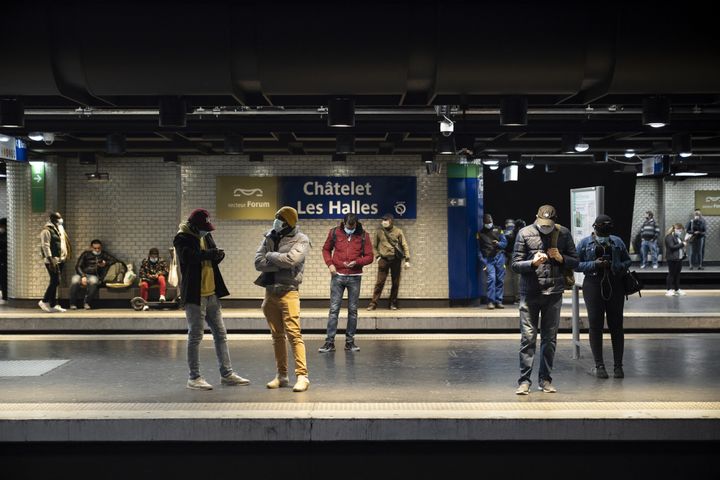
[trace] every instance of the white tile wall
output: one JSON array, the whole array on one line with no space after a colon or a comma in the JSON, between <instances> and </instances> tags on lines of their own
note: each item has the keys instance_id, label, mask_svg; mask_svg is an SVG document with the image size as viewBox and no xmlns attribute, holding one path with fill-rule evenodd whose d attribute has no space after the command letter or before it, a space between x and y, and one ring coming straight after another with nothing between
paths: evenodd
<instances>
[{"instance_id":1,"label":"white tile wall","mask_svg":"<svg viewBox=\"0 0 720 480\"><path fill-rule=\"evenodd\" d=\"M8 203L7 188L7 182L5 178L0 178L0 218L7 218L8 210L8 206L7 201Z\"/></svg>"}]
</instances>

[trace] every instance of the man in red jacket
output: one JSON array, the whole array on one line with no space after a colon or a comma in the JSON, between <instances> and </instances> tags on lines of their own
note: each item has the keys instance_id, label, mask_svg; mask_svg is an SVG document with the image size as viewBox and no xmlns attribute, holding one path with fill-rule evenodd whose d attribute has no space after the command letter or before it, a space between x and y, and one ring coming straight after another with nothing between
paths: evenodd
<instances>
[{"instance_id":1,"label":"man in red jacket","mask_svg":"<svg viewBox=\"0 0 720 480\"><path fill-rule=\"evenodd\" d=\"M363 266L370 264L373 260L373 253L370 236L362 227L355 214L349 213L339 225L330 230L322 250L324 260L329 269L331 276L331 302L327 327L327 333L324 345L319 349L320 353L335 352L334 339L337 332L338 317L345 288L348 292L348 321L345 336L345 351L355 352L360 350L353 341L357 325L357 314Z\"/></svg>"}]
</instances>

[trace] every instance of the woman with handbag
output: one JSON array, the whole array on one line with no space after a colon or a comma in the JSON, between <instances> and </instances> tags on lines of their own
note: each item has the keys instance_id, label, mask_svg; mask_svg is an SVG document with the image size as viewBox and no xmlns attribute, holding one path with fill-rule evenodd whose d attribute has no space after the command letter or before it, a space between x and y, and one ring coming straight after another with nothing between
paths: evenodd
<instances>
[{"instance_id":1,"label":"woman with handbag","mask_svg":"<svg viewBox=\"0 0 720 480\"><path fill-rule=\"evenodd\" d=\"M627 272L631 262L627 249L621 238L611 234L614 226L611 218L607 215L599 215L593 225L595 231L589 236L582 239L578 245L579 263L575 270L585 274L582 288L589 321L589 339L595 365L591 373L598 378L610 378L605 367L603 355L603 329L606 317L611 337L614 361L614 378L624 378L623 363L624 342L623 319L623 312L626 292L624 286L623 277Z\"/></svg>"},{"instance_id":2,"label":"woman with handbag","mask_svg":"<svg viewBox=\"0 0 720 480\"><path fill-rule=\"evenodd\" d=\"M686 242L684 242L683 227L681 223L676 223L668 229L664 241L666 256L665 256L668 266L668 274L666 282L667 291L665 296L682 296L687 294L679 288L679 283L680 275L682 268L682 260L686 257L685 252Z\"/></svg>"}]
</instances>

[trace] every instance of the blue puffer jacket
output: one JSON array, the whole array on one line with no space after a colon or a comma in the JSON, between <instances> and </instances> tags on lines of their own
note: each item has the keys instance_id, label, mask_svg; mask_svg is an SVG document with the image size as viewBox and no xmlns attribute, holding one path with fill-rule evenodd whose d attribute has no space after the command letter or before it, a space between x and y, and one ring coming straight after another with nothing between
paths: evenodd
<instances>
[{"instance_id":1,"label":"blue puffer jacket","mask_svg":"<svg viewBox=\"0 0 720 480\"><path fill-rule=\"evenodd\" d=\"M575 270L590 275L596 275L597 273L595 262L596 258L596 249L597 243L593 234L582 239L578 244L577 248L579 259L579 263ZM622 275L631 266L631 261L626 246L620 237L610 235L611 255L611 272L615 275Z\"/></svg>"}]
</instances>

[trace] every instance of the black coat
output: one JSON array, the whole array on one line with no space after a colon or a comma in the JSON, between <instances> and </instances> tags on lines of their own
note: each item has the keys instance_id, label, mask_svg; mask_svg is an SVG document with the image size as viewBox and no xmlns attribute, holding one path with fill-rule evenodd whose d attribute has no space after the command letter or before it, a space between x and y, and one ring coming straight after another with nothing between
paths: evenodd
<instances>
[{"instance_id":1,"label":"black coat","mask_svg":"<svg viewBox=\"0 0 720 480\"><path fill-rule=\"evenodd\" d=\"M182 302L200 305L201 297L201 283L202 261L211 260L213 269L215 285L215 295L219 298L229 295L229 294L219 269L218 264L223 260L224 255L214 260L214 251L217 247L210 233L205 236L207 250L201 250L199 238L189 233L179 232L175 237L173 243L181 272L180 295Z\"/></svg>"}]
</instances>

